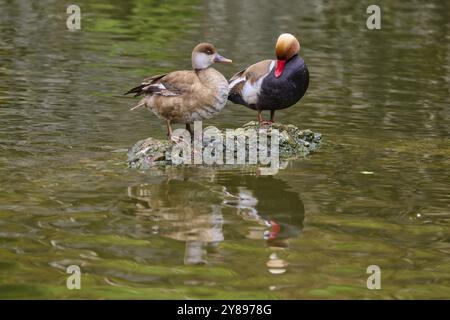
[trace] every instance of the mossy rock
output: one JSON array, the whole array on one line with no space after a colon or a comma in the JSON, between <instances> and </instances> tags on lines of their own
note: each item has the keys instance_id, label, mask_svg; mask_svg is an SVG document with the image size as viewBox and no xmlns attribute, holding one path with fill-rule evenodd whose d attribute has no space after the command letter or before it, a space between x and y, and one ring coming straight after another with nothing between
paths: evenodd
<instances>
[{"instance_id":1,"label":"mossy rock","mask_svg":"<svg viewBox=\"0 0 450 320\"><path fill-rule=\"evenodd\" d=\"M244 130L252 129L257 130L262 129L266 129L269 142L273 129L279 130L279 154L281 159L292 159L305 156L314 152L320 147L321 139L321 134L312 131L308 129L302 130L291 124L274 123L270 125L264 125L260 126L258 122L252 121L235 130ZM128 153L128 163L131 168L142 169L146 169L157 166L163 166L174 165L172 162L172 149L175 143L170 141L157 139L151 137L137 142ZM245 144L246 154L248 154L248 144ZM226 134L222 133L223 141L225 141L224 135Z\"/></svg>"}]
</instances>

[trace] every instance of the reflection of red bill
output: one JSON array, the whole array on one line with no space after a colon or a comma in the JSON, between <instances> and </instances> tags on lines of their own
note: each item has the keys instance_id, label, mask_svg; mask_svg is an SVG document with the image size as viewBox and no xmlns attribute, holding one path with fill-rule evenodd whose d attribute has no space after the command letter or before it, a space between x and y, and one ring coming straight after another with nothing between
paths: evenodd
<instances>
[{"instance_id":1,"label":"reflection of red bill","mask_svg":"<svg viewBox=\"0 0 450 320\"><path fill-rule=\"evenodd\" d=\"M276 238L277 238L278 234L280 233L281 227L279 224L274 221L270 220L272 221L269 221L271 228L269 238L268 240L272 240Z\"/></svg>"}]
</instances>

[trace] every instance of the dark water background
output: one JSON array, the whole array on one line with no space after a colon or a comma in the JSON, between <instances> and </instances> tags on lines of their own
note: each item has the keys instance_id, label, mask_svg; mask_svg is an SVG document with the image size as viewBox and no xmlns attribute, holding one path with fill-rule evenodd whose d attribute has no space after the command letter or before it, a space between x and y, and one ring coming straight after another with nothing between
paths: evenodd
<instances>
[{"instance_id":1,"label":"dark water background","mask_svg":"<svg viewBox=\"0 0 450 320\"><path fill-rule=\"evenodd\" d=\"M82 8L82 30L73 33L66 29L66 1L0 0L0 298L437 298L450 298L449 224L450 210L450 3L446 1L378 1L382 11L382 30L370 31L365 27L367 4L350 1L258 1L254 0L154 1L83 0L75 2ZM218 68L227 76L256 61L272 57L275 38L284 31L298 35L311 76L309 92L298 105L278 113L278 120L323 133L325 143L318 154L290 163L274 177L258 177L250 168L170 168L141 172L126 168L126 152L136 141L149 136L164 138L165 125L148 112L128 112L135 100L121 94L148 75L190 67L190 53L196 42L211 41L235 64ZM234 128L256 118L255 112L230 103L221 115L206 123L221 128ZM67 291L65 267L73 264L82 266L82 290ZM382 290L366 289L366 267L373 264L382 267ZM269 224L271 220L280 226L279 230Z\"/></svg>"}]
</instances>

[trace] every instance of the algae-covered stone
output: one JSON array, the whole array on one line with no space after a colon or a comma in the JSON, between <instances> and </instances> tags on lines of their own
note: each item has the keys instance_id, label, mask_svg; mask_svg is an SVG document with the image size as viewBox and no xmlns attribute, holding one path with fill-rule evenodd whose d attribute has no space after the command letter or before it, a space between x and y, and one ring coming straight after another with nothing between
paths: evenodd
<instances>
[{"instance_id":1,"label":"algae-covered stone","mask_svg":"<svg viewBox=\"0 0 450 320\"><path fill-rule=\"evenodd\" d=\"M144 140L138 141L132 148L128 153L128 161L130 168L145 169L152 167L156 165L166 165L170 164L171 150L174 144L166 140L159 140L151 137Z\"/></svg>"},{"instance_id":2,"label":"algae-covered stone","mask_svg":"<svg viewBox=\"0 0 450 320\"><path fill-rule=\"evenodd\" d=\"M277 129L279 133L279 154L281 159L291 159L299 157L303 157L315 151L319 148L321 140L321 134L308 130L301 130L294 125L290 124L273 123L272 125L260 125L255 120L244 125L240 128L235 129L235 133L254 131L258 132L262 129L267 131L267 139L269 143L267 146L262 145L258 145L258 151L266 151L270 154L270 143L273 129ZM128 153L128 163L131 168L146 169L156 166L162 165L163 166L172 165L172 149L176 144L173 142L151 138L147 138L136 143ZM240 145L236 139L236 149L240 147L245 149L248 157L249 145L247 142L244 147ZM225 129L221 133L224 149L223 153L225 156ZM212 142L203 141L203 148ZM216 139L211 143L221 145Z\"/></svg>"},{"instance_id":3,"label":"algae-covered stone","mask_svg":"<svg viewBox=\"0 0 450 320\"><path fill-rule=\"evenodd\" d=\"M270 137L273 129L277 129L279 132L279 149L280 157L285 159L305 156L311 154L319 148L321 139L321 133L315 133L308 129L306 130L301 130L293 124L288 124L274 123L271 125L262 125L261 127L257 121L252 121L242 126L245 129L257 129L262 128L268 130L268 136Z\"/></svg>"}]
</instances>

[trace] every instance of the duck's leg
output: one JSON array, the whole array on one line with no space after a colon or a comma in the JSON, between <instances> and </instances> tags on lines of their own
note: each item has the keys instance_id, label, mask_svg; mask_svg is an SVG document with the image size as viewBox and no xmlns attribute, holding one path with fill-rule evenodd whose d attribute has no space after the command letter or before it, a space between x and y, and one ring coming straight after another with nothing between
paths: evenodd
<instances>
[{"instance_id":1,"label":"duck's leg","mask_svg":"<svg viewBox=\"0 0 450 320\"><path fill-rule=\"evenodd\" d=\"M258 121L261 125L264 121L262 114L262 111L260 110L258 110Z\"/></svg>"},{"instance_id":2,"label":"duck's leg","mask_svg":"<svg viewBox=\"0 0 450 320\"><path fill-rule=\"evenodd\" d=\"M171 122L170 120L166 120L166 124L168 132L167 135L169 140L172 141L172 136L173 130L172 132Z\"/></svg>"},{"instance_id":3,"label":"duck's leg","mask_svg":"<svg viewBox=\"0 0 450 320\"><path fill-rule=\"evenodd\" d=\"M270 122L273 123L275 122L275 110L271 110L270 113Z\"/></svg>"},{"instance_id":4,"label":"duck's leg","mask_svg":"<svg viewBox=\"0 0 450 320\"><path fill-rule=\"evenodd\" d=\"M173 131L171 126L171 122L170 120L166 120L167 129L168 131L167 135L170 142L179 143L183 141L182 137L173 137Z\"/></svg>"},{"instance_id":5,"label":"duck's leg","mask_svg":"<svg viewBox=\"0 0 450 320\"><path fill-rule=\"evenodd\" d=\"M193 131L190 123L186 123L186 130L190 132L191 136L195 135L194 134L194 133Z\"/></svg>"},{"instance_id":6,"label":"duck's leg","mask_svg":"<svg viewBox=\"0 0 450 320\"><path fill-rule=\"evenodd\" d=\"M263 119L262 112L261 110L258 110L258 120L261 126L262 125L269 125L273 124L274 111L272 109L271 112L271 120L269 121Z\"/></svg>"}]
</instances>

